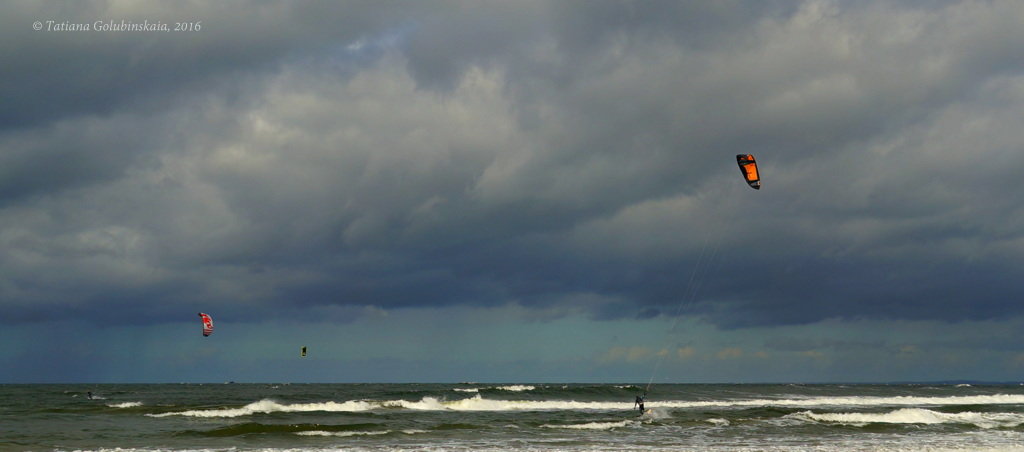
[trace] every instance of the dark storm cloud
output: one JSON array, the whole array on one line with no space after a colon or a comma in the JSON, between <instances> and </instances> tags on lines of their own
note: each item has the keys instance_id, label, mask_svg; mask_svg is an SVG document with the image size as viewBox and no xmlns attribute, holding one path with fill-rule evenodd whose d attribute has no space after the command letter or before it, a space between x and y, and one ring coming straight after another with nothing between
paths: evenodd
<instances>
[{"instance_id":1,"label":"dark storm cloud","mask_svg":"<svg viewBox=\"0 0 1024 452\"><path fill-rule=\"evenodd\" d=\"M386 308L456 304L585 305L594 319L671 315L679 307L725 326L811 322L832 317L981 319L1018 313L1022 199L1013 185L1024 158L1017 119L1024 111L1024 80L1020 58L1024 8L1009 2L936 4L803 2L652 2L216 3L187 11L204 26L202 33L171 35L32 32L32 20L176 20L182 12L152 4L133 7L104 2L5 6L2 88L0 210L0 288L5 319L44 319L116 309L114 318L156 321L174 311L214 308L238 318L302 315L307 308L369 304ZM757 193L742 185L733 155L750 151L762 164L765 188ZM700 270L696 296L689 275Z\"/></svg>"},{"instance_id":2,"label":"dark storm cloud","mask_svg":"<svg viewBox=\"0 0 1024 452\"><path fill-rule=\"evenodd\" d=\"M529 83L540 82L562 85L588 79L584 74L595 69L594 64L606 64L609 47L645 46L650 40L667 39L686 47L708 47L720 40L729 40L736 31L766 17L783 16L793 11L799 3L792 1L741 2L726 1L713 3L656 1L642 3L617 1L513 2L452 2L416 18L413 36L403 47L417 82L425 86L445 89L455 85L466 68L475 65L499 65L512 73L519 82ZM547 59L545 52L557 52L558 60Z\"/></svg>"},{"instance_id":3,"label":"dark storm cloud","mask_svg":"<svg viewBox=\"0 0 1024 452\"><path fill-rule=\"evenodd\" d=\"M0 205L19 201L25 197L86 185L120 176L125 167L137 164L147 156L153 147L150 138L123 130L124 124L141 122L122 116L122 124L114 125L109 121L92 120L74 124L61 124L45 130L30 130L9 133L0 138L0 146L4 151L0 158Z\"/></svg>"},{"instance_id":4,"label":"dark storm cloud","mask_svg":"<svg viewBox=\"0 0 1024 452\"><path fill-rule=\"evenodd\" d=\"M15 2L6 3L0 23L0 60L5 65L0 77L0 127L3 150L3 176L0 182L0 202L119 178L127 168L139 165L147 152L162 146L174 146L169 141L189 131L164 128L145 119L162 120L168 109L185 108L180 101L213 92L229 101L244 101L246 94L238 85L275 69L284 59L331 52L378 30L390 6L370 7L365 3L298 3L283 5L230 2L191 6L187 11L157 4L130 4L94 1L49 3ZM198 32L177 33L172 37L159 33L46 31L55 23L86 24L121 20L136 22L202 21L205 26ZM45 28L36 32L30 27L38 20Z\"/></svg>"},{"instance_id":5,"label":"dark storm cloud","mask_svg":"<svg viewBox=\"0 0 1024 452\"><path fill-rule=\"evenodd\" d=\"M168 101L226 76L242 78L253 72L272 70L283 58L328 52L386 27L381 21L396 5L361 2L297 2L288 4L232 2L190 5L187 9L157 3L129 4L98 0L86 2L54 2L43 5L31 2L13 2L6 4L0 28L5 44L0 50L6 68L0 78L0 94L5 100L4 108L0 110L0 128L25 127L83 114L103 115L128 108L165 109ZM201 22L200 31L174 34L93 31L89 33L74 32L32 31L32 23L39 20L47 28L49 22L93 25L97 22L122 22ZM404 8L414 15L415 4Z\"/></svg>"}]
</instances>

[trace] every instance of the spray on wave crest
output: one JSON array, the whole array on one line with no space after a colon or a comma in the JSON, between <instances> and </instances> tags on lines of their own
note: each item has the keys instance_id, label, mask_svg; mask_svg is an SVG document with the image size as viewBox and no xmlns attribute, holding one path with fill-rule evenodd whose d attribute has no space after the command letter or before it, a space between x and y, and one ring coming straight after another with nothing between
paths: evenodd
<instances>
[{"instance_id":1,"label":"spray on wave crest","mask_svg":"<svg viewBox=\"0 0 1024 452\"><path fill-rule=\"evenodd\" d=\"M417 401L401 400L353 400L342 402L330 402L283 404L266 398L241 407L148 414L153 417L181 416L194 417L236 417L279 412L361 412L374 410L399 409L426 411L531 411L572 410L621 410L627 403L619 401L533 400L510 400L486 398L477 393L468 398L449 400L433 397L424 397ZM652 408L746 407L803 407L850 406L854 407L893 406L1024 404L1024 395L980 395L976 396L931 397L828 397L797 399L770 399L683 401L679 400L649 401L648 406ZM992 413L981 413L979 423L996 422L1001 426L1008 422L1018 422L1010 426L1022 424L1024 420L984 420L986 416L991 417ZM903 413L889 415L889 419L912 418L916 412L922 420L928 418L917 410L909 410ZM942 422L961 422L947 416ZM894 422L890 420L868 421L862 422ZM851 413L850 419L856 418L857 413ZM135 405L121 404L126 407ZM812 419L826 421L829 419Z\"/></svg>"},{"instance_id":2,"label":"spray on wave crest","mask_svg":"<svg viewBox=\"0 0 1024 452\"><path fill-rule=\"evenodd\" d=\"M1012 428L1024 424L1024 415L1016 413L969 412L947 413L918 408L905 408L883 413L817 413L806 411L789 415L792 418L820 422L844 424L859 426L875 423L888 424L970 424L984 429L997 428Z\"/></svg>"}]
</instances>

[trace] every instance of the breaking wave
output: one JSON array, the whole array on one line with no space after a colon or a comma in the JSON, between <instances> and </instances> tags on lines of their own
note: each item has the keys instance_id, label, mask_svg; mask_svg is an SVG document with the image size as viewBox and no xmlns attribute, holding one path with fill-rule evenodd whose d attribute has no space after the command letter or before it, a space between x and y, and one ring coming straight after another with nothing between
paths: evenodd
<instances>
[{"instance_id":1,"label":"breaking wave","mask_svg":"<svg viewBox=\"0 0 1024 452\"><path fill-rule=\"evenodd\" d=\"M699 401L682 401L648 402L648 406L691 407L753 407L766 406L789 407L842 406L907 406L930 405L981 405L1004 404L1024 404L1024 395L995 394L991 395L933 397L909 396L877 397L864 396L854 397L813 397L802 399L759 399L737 400Z\"/></svg>"},{"instance_id":2,"label":"breaking wave","mask_svg":"<svg viewBox=\"0 0 1024 452\"><path fill-rule=\"evenodd\" d=\"M392 433L394 432L390 430L364 431L332 431L314 430L312 431L306 431L296 432L295 435L306 436L320 436L339 437L362 436L371 436L384 435ZM409 435L420 433L427 433L427 430L409 429L399 431L397 432Z\"/></svg>"},{"instance_id":3,"label":"breaking wave","mask_svg":"<svg viewBox=\"0 0 1024 452\"><path fill-rule=\"evenodd\" d=\"M590 430L608 430L616 428L620 428L630 426L639 425L639 422L635 421L625 420L626 421L612 422L594 422L582 424L568 424L564 425L554 424L545 424L540 427L547 428L567 429Z\"/></svg>"},{"instance_id":4,"label":"breaking wave","mask_svg":"<svg viewBox=\"0 0 1024 452\"><path fill-rule=\"evenodd\" d=\"M141 402L123 402L121 403L117 403L107 404L106 406L113 408L129 408L142 406L144 404Z\"/></svg>"},{"instance_id":5,"label":"breaking wave","mask_svg":"<svg viewBox=\"0 0 1024 452\"><path fill-rule=\"evenodd\" d=\"M290 404L281 404L269 399L265 399L245 405L240 408L232 408L201 410L190 410L179 412L171 412L156 414L146 414L152 417L183 416L190 417L237 417L258 414L265 414L279 412L311 412L315 411L336 412L348 412L367 411L375 407L369 402L359 401L310 403Z\"/></svg>"},{"instance_id":6,"label":"breaking wave","mask_svg":"<svg viewBox=\"0 0 1024 452\"><path fill-rule=\"evenodd\" d=\"M316 430L318 431L308 431L296 432L295 435L306 436L329 436L338 437L363 436L384 435L390 433L390 430L376 431L349 431L333 432Z\"/></svg>"},{"instance_id":7,"label":"breaking wave","mask_svg":"<svg viewBox=\"0 0 1024 452\"><path fill-rule=\"evenodd\" d=\"M883 413L816 413L809 411L794 413L787 417L811 421L862 426L875 423L890 424L970 424L984 429L1004 427L1011 428L1024 424L1024 415L1015 413L964 412L956 413L947 413L918 408L905 408Z\"/></svg>"},{"instance_id":8,"label":"breaking wave","mask_svg":"<svg viewBox=\"0 0 1024 452\"><path fill-rule=\"evenodd\" d=\"M418 401L400 400L387 400L383 401L361 400L332 402L282 404L267 398L238 408L192 410L146 415L154 417L178 416L201 417L234 417L281 412L359 412L386 409L399 409L429 411L540 411L563 410L619 410L631 408L631 401L522 400L488 399L476 393L473 397L455 400L446 400L433 397L424 397ZM1024 395L980 395L974 396L940 397L832 397L797 399L764 399L696 401L650 401L646 404L652 408L737 407L798 407L848 406L855 407L888 406L1024 404Z\"/></svg>"},{"instance_id":9,"label":"breaking wave","mask_svg":"<svg viewBox=\"0 0 1024 452\"><path fill-rule=\"evenodd\" d=\"M532 391L536 389L536 387L531 385L526 385L514 384L516 385L493 386L474 388L453 388L452 391L467 393L479 393L481 390L486 391L502 391L517 392Z\"/></svg>"},{"instance_id":10,"label":"breaking wave","mask_svg":"<svg viewBox=\"0 0 1024 452\"><path fill-rule=\"evenodd\" d=\"M499 386L494 389L515 392L531 391L536 389L535 386L527 385L510 385L506 386Z\"/></svg>"},{"instance_id":11,"label":"breaking wave","mask_svg":"<svg viewBox=\"0 0 1024 452\"><path fill-rule=\"evenodd\" d=\"M431 397L424 397L418 401L397 400L381 401L357 401L285 404L266 399L251 403L239 408L229 408L181 411L146 415L153 417L182 416L191 417L234 417L281 412L359 412L380 409L400 409L430 411L530 411L553 410L619 410L628 404L612 402L580 402L568 400L543 400L539 401L486 399L477 394L470 398L449 401Z\"/></svg>"}]
</instances>

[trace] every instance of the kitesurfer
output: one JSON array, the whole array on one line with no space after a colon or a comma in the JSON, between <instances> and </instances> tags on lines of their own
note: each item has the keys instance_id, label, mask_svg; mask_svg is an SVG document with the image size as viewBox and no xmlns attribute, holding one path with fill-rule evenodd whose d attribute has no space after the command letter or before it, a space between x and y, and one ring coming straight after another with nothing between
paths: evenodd
<instances>
[{"instance_id":1,"label":"kitesurfer","mask_svg":"<svg viewBox=\"0 0 1024 452\"><path fill-rule=\"evenodd\" d=\"M93 400L93 393L91 391L87 391L87 398L91 400L92 398Z\"/></svg>"},{"instance_id":2,"label":"kitesurfer","mask_svg":"<svg viewBox=\"0 0 1024 452\"><path fill-rule=\"evenodd\" d=\"M638 408L640 413L643 414L644 410L644 400L646 396L646 394L642 395L644 396L638 395L637 397L636 395L634 408Z\"/></svg>"}]
</instances>

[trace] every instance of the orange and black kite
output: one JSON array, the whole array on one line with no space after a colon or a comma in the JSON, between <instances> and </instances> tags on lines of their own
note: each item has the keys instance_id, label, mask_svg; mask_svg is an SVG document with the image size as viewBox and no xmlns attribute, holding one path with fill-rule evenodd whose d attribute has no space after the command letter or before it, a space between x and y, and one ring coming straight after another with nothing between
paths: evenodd
<instances>
[{"instance_id":1,"label":"orange and black kite","mask_svg":"<svg viewBox=\"0 0 1024 452\"><path fill-rule=\"evenodd\" d=\"M746 181L751 188L760 189L760 179L756 161L753 155L747 154L741 154L736 156L737 162L742 173Z\"/></svg>"}]
</instances>

